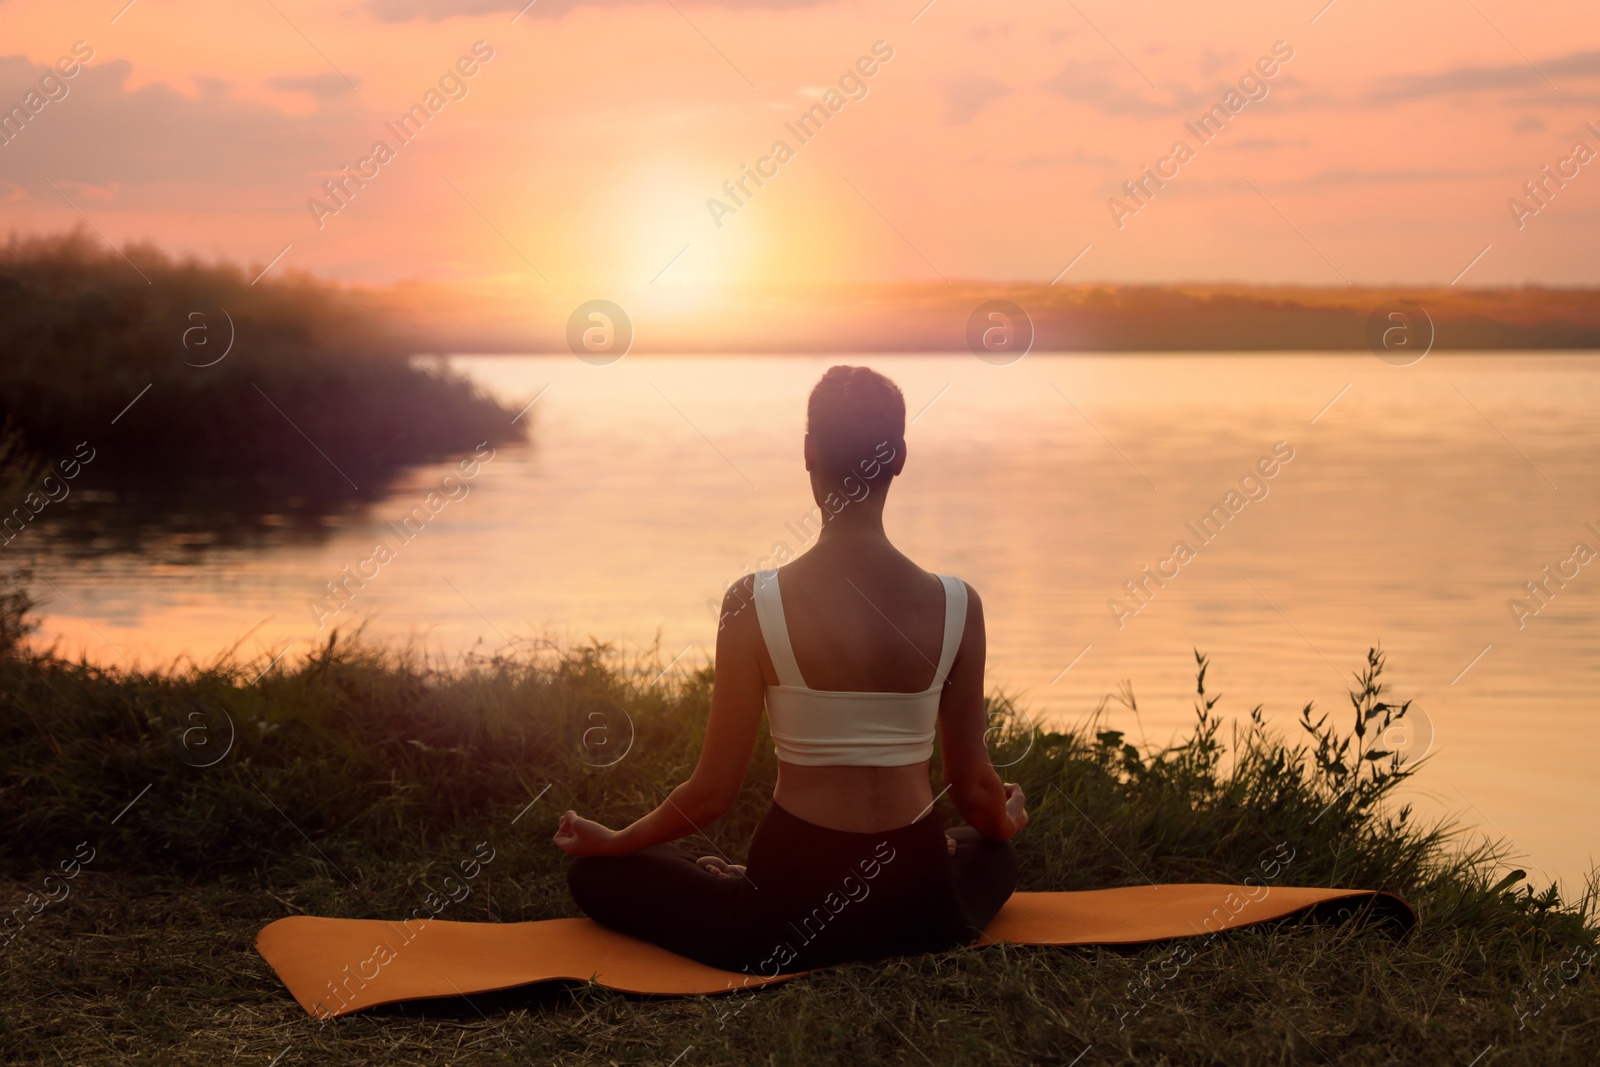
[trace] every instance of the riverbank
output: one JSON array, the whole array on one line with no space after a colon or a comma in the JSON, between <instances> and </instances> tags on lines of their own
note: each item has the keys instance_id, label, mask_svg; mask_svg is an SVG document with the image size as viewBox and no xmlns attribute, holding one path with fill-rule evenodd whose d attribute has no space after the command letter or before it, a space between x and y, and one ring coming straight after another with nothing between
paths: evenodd
<instances>
[{"instance_id":1,"label":"riverbank","mask_svg":"<svg viewBox=\"0 0 1600 1067\"><path fill-rule=\"evenodd\" d=\"M0 250L0 441L25 454L21 482L0 501L6 542L37 522L62 522L77 531L96 529L94 509L115 505L114 534L145 524L209 517L216 528L247 527L256 515L282 512L315 518L353 502L378 499L402 468L522 438L527 422L459 375L417 362L404 325L385 320L351 291L301 274L255 274L232 265L173 260L153 246L130 245L126 257L80 230L58 236L10 239Z\"/></svg>"},{"instance_id":2,"label":"riverbank","mask_svg":"<svg viewBox=\"0 0 1600 1067\"><path fill-rule=\"evenodd\" d=\"M1040 732L1004 697L991 697L993 760L1029 794L1032 822L1019 838L1022 890L1075 889L1174 881L1261 882L1270 862L1272 884L1360 886L1399 893L1417 909L1422 925L1402 941L1378 923L1339 927L1290 922L1187 942L1119 951L1000 947L843 968L732 1003L716 999L639 999L572 984L362 1013L319 1029L288 996L251 946L258 928L286 914L389 917L447 897L450 920L515 921L575 915L564 886L565 857L548 842L558 813L569 806L617 825L641 814L694 766L713 677L596 645L525 658L466 659L446 666L337 635L302 664L226 661L209 668L129 674L12 649L0 658L0 830L7 857L0 892L18 922L0 936L0 1058L8 1062L214 1063L223 1057L289 1063L611 1062L968 1063L1102 1063L1467 1063L1488 1047L1495 1063L1587 1062L1598 1047L1594 898L1564 902L1497 867L1491 850L1462 852L1448 827L1418 825L1393 794L1410 772L1369 746L1402 706L1383 690L1381 655L1363 665L1352 708L1307 715L1309 748L1276 736L1252 713L1226 739L1203 660L1194 732L1178 746L1141 752L1089 714L1070 732ZM763 739L738 803L696 846L740 857L769 796L776 766ZM459 858L483 853L494 853L465 891L438 893Z\"/></svg>"}]
</instances>

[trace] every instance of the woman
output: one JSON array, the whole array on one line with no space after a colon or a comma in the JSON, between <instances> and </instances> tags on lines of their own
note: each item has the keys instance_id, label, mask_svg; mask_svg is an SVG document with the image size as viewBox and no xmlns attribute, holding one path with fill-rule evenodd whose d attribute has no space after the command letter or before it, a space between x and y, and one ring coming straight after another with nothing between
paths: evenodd
<instances>
[{"instance_id":1,"label":"woman","mask_svg":"<svg viewBox=\"0 0 1600 1067\"><path fill-rule=\"evenodd\" d=\"M567 810L553 841L575 857L567 880L578 906L596 921L711 965L754 975L785 973L849 960L945 949L975 940L1015 888L1017 857L1009 839L1028 822L1021 788L1000 781L987 756L983 696L985 636L981 602L964 581L923 571L891 545L883 528L887 489L905 465L905 404L897 386L869 368L834 366L811 393L803 455L823 521L815 546L782 568L747 576L728 590L719 627L715 679L703 751L694 772L654 810L618 832ZM747 867L693 855L668 842L701 830L728 810L741 787L766 703L779 773L771 804L751 843ZM970 825L945 832L935 814L929 771L936 724L947 793Z\"/></svg>"}]
</instances>

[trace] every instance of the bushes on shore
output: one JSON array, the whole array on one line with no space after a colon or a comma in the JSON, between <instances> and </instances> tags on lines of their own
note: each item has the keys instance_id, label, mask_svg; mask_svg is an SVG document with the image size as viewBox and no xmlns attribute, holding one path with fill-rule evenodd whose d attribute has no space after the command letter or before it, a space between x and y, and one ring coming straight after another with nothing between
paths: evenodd
<instances>
[{"instance_id":1,"label":"bushes on shore","mask_svg":"<svg viewBox=\"0 0 1600 1067\"><path fill-rule=\"evenodd\" d=\"M236 266L173 260L153 246L134 244L120 254L81 228L64 236L11 237L0 253L0 432L15 432L29 451L47 466L72 455L82 441L96 451L91 477L100 488L121 492L199 480L240 490L332 500L376 495L398 467L519 438L512 411L480 393L466 379L414 363L402 323L385 322L352 292L280 268L257 280Z\"/></svg>"}]
</instances>

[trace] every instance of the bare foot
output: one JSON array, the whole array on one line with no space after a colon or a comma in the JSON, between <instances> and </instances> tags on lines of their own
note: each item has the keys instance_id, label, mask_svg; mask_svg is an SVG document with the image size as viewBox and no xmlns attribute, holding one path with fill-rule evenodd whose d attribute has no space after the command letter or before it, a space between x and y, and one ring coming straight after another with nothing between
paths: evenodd
<instances>
[{"instance_id":1,"label":"bare foot","mask_svg":"<svg viewBox=\"0 0 1600 1067\"><path fill-rule=\"evenodd\" d=\"M948 854L951 856L955 856L957 849L957 843L955 839L947 834L946 837Z\"/></svg>"}]
</instances>

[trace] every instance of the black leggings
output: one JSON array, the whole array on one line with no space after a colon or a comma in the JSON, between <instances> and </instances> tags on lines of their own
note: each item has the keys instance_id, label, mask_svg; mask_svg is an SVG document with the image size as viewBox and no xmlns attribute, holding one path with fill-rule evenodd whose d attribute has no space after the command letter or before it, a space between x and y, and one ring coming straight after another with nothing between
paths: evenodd
<instances>
[{"instance_id":1,"label":"black leggings","mask_svg":"<svg viewBox=\"0 0 1600 1067\"><path fill-rule=\"evenodd\" d=\"M752 838L746 876L712 874L700 866L693 854L673 844L658 844L624 857L579 857L569 866L568 883L577 905L595 921L714 967L757 975L773 975L849 961L943 950L974 941L1015 889L1018 859L1011 843L987 839L970 826L947 831L957 844L954 856L948 852L946 833L935 815L886 832L858 833L825 828L800 819L773 802Z\"/></svg>"}]
</instances>

